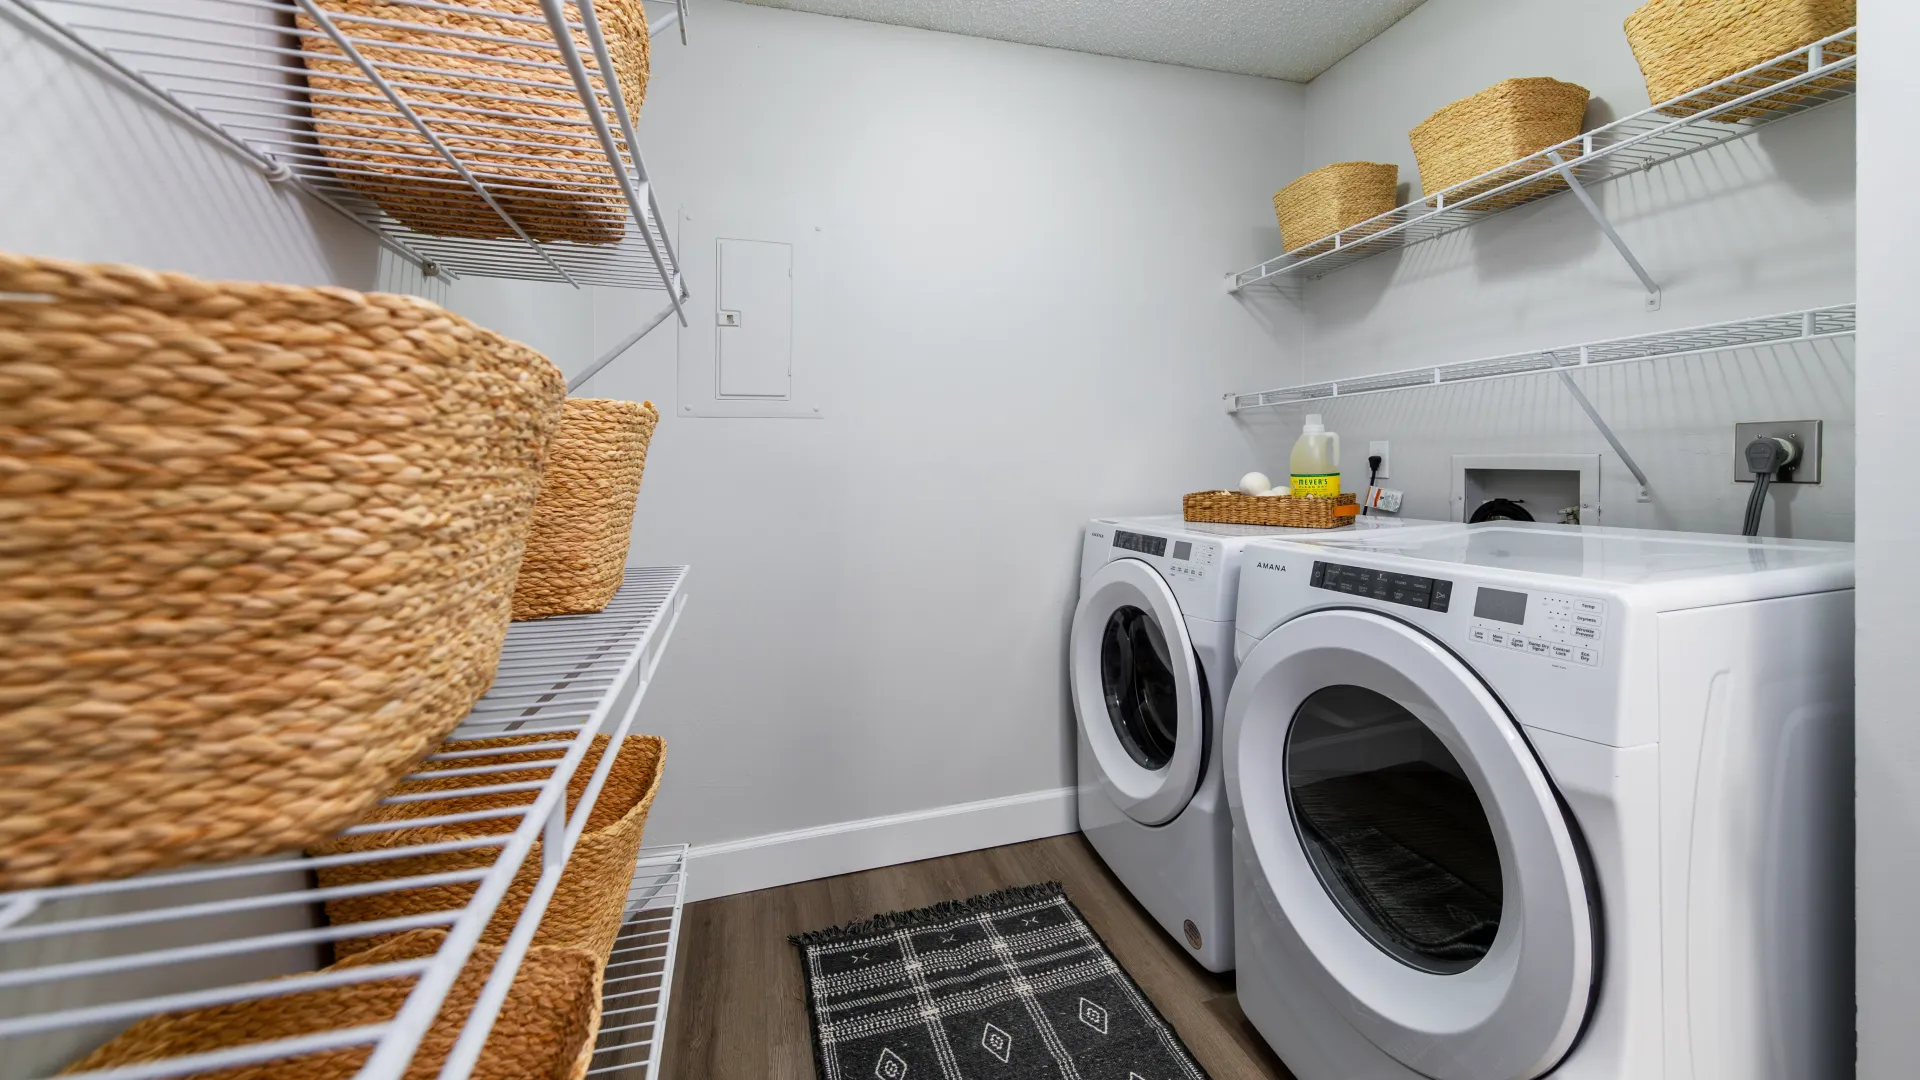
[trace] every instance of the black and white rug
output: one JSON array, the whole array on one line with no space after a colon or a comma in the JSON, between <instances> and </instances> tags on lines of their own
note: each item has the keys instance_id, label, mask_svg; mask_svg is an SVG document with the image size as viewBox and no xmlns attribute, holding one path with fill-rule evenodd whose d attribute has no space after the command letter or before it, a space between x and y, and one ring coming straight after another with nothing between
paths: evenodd
<instances>
[{"instance_id":1,"label":"black and white rug","mask_svg":"<svg viewBox=\"0 0 1920 1080\"><path fill-rule=\"evenodd\" d=\"M792 937L802 954L818 1071L822 1080L1206 1080L1205 1072L1055 883L1022 887Z\"/></svg>"}]
</instances>

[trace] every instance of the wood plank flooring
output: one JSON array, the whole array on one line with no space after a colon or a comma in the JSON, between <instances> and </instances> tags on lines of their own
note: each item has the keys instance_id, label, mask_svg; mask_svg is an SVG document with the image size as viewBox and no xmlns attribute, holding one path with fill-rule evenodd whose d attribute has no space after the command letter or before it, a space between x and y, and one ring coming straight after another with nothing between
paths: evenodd
<instances>
[{"instance_id":1,"label":"wood plank flooring","mask_svg":"<svg viewBox=\"0 0 1920 1080\"><path fill-rule=\"evenodd\" d=\"M1214 1080L1293 1080L1237 1009L1231 976L1214 976L1198 966L1135 903L1079 834L1074 834L721 898L691 905L685 910L661 1076L667 1080L816 1080L799 962L787 935L1022 884L1058 880L1112 952L1172 1024Z\"/></svg>"}]
</instances>

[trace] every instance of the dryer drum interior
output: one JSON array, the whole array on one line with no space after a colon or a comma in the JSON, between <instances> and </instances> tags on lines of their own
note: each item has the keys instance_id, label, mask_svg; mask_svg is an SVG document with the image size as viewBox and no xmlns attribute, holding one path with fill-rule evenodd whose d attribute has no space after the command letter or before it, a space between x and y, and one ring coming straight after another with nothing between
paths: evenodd
<instances>
[{"instance_id":1,"label":"dryer drum interior","mask_svg":"<svg viewBox=\"0 0 1920 1080\"><path fill-rule=\"evenodd\" d=\"M1498 931L1502 908L1501 864L1492 829L1478 796L1453 756L1429 728L1392 699L1361 686L1334 685L1315 691L1299 707L1288 734L1287 775L1295 828L1322 884L1354 926L1384 951L1412 967L1444 975L1468 970L1486 955Z\"/></svg>"},{"instance_id":2,"label":"dryer drum interior","mask_svg":"<svg viewBox=\"0 0 1920 1080\"><path fill-rule=\"evenodd\" d=\"M1179 695L1167 639L1152 616L1141 608L1129 605L1114 610L1104 629L1100 659L1103 695L1111 721L1123 747L1136 763L1151 771L1167 767L1173 756L1177 740Z\"/></svg>"}]
</instances>

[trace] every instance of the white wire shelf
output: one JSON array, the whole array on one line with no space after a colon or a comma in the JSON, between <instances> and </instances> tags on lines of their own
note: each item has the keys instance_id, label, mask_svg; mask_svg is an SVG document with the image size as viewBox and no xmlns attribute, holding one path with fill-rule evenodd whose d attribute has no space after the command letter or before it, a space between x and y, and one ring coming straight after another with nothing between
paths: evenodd
<instances>
[{"instance_id":1,"label":"white wire shelf","mask_svg":"<svg viewBox=\"0 0 1920 1080\"><path fill-rule=\"evenodd\" d=\"M1227 410L1235 412L1368 394L1413 389L1642 360L1685 357L1742 348L1785 345L1849 336L1856 331L1855 305L1841 305L1475 360L1286 387L1252 393L1226 395Z\"/></svg>"},{"instance_id":2,"label":"white wire shelf","mask_svg":"<svg viewBox=\"0 0 1920 1080\"><path fill-rule=\"evenodd\" d=\"M274 180L292 182L360 223L429 273L669 290L676 307L684 292L677 260L646 170L593 0L539 0L544 14L515 14L483 3L454 0L387 0L353 10L337 0L10 0L61 39L211 132ZM655 26L686 25L677 6ZM418 20L434 20L438 30L422 35ZM447 198L476 212L446 211ZM553 202L554 187L564 188L569 201ZM394 36L403 29L416 35L399 45ZM583 202L592 221L580 224Z\"/></svg>"},{"instance_id":3,"label":"white wire shelf","mask_svg":"<svg viewBox=\"0 0 1920 1080\"><path fill-rule=\"evenodd\" d=\"M1230 290L1288 279L1317 278L1376 255L1428 241L1486 220L1495 214L1570 190L1564 183L1543 182L1543 175L1566 170L1578 183L1590 187L1742 137L1766 125L1855 95L1857 29L1850 29L1688 94L1597 128L1588 133L1353 226L1303 249L1301 254L1277 256L1232 276Z\"/></svg>"},{"instance_id":4,"label":"white wire shelf","mask_svg":"<svg viewBox=\"0 0 1920 1080\"><path fill-rule=\"evenodd\" d=\"M623 923L606 973L600 1035L586 1075L611 1080L655 1080L660 1069L686 883L687 845L643 849L630 889Z\"/></svg>"},{"instance_id":5,"label":"white wire shelf","mask_svg":"<svg viewBox=\"0 0 1920 1080\"><path fill-rule=\"evenodd\" d=\"M616 755L603 753L569 819L566 787L599 733L618 741L628 733L685 602L686 567L628 569L620 592L602 613L512 624L492 687L451 737L409 779L472 775L471 785L454 790L389 796L383 803L465 799L489 793L521 793L519 805L351 827L344 836L484 819L512 821L512 830L470 839L323 856L303 855L188 868L136 878L0 894L0 1077L47 1077L142 1017L385 979L411 980L405 1004L391 1020L144 1064L72 1075L117 1080L171 1077L346 1046L371 1049L359 1080L399 1078L536 840L542 840L541 875L439 1075L454 1080L468 1076ZM335 927L325 925L318 904L339 896L376 894L452 883L476 886L463 908ZM488 867L326 889L315 888L312 872L323 867L491 847L498 853ZM427 926L447 931L438 953L421 959L320 971L333 941ZM507 735L550 737L523 750L541 757L523 764L462 767L462 759L501 754L460 744ZM487 773L546 773L537 780L488 784ZM672 878L677 912L678 869Z\"/></svg>"}]
</instances>

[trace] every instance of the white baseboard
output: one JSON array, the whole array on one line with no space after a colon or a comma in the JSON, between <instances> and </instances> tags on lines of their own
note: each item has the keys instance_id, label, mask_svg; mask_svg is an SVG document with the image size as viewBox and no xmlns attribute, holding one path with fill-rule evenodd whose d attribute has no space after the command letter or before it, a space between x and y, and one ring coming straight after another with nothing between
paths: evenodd
<instances>
[{"instance_id":1,"label":"white baseboard","mask_svg":"<svg viewBox=\"0 0 1920 1080\"><path fill-rule=\"evenodd\" d=\"M686 899L690 902L1072 832L1078 827L1074 787L1065 787L698 846L690 849Z\"/></svg>"}]
</instances>

